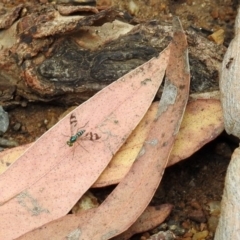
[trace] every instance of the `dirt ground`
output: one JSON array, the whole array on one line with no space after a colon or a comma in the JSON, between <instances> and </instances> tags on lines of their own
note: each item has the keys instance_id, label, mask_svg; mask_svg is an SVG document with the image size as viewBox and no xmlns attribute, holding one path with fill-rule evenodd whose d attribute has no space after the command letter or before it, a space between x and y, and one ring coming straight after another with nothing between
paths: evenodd
<instances>
[{"instance_id":1,"label":"dirt ground","mask_svg":"<svg viewBox=\"0 0 240 240\"><path fill-rule=\"evenodd\" d=\"M167 169L165 173L161 184L151 204L155 204L170 203L174 205L174 209L168 219L157 229L152 232L146 233L134 237L131 239L145 239L153 233L162 229L169 229L173 231L178 239L213 239L214 233L219 212L219 206L224 185L224 179L227 167L233 150L236 146L224 133L222 135L188 159ZM103 0L98 2L98 5L113 5L123 9L127 10L138 19L142 21L153 19L160 19L164 21L170 21L173 14L179 16L185 29L190 26L197 28L201 28L209 32L222 28L225 30L225 40L224 44L227 45L233 36L233 27L236 14L237 4L237 0L148 0L126 0L118 1ZM14 140L21 144L28 143L35 140L56 123L59 117L67 108L48 104L33 104L29 103L24 107L18 107L9 111L10 121L10 126L8 131L3 137Z\"/></svg>"},{"instance_id":2,"label":"dirt ground","mask_svg":"<svg viewBox=\"0 0 240 240\"><path fill-rule=\"evenodd\" d=\"M164 21L171 21L173 14L179 17L185 29L189 27L201 28L203 32L210 33L211 31L215 31L221 28L225 30L225 43L227 44L233 36L233 27L237 9L238 4L238 0L148 0L124 0L120 1L116 0L99 0L99 4L107 4L116 6L122 9L126 10L141 21L156 19Z\"/></svg>"}]
</instances>

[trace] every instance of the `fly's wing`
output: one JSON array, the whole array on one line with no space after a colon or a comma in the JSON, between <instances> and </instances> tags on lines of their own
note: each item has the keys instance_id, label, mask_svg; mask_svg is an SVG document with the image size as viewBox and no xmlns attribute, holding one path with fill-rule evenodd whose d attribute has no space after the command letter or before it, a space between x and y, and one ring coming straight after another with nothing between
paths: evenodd
<instances>
[{"instance_id":1,"label":"fly's wing","mask_svg":"<svg viewBox=\"0 0 240 240\"><path fill-rule=\"evenodd\" d=\"M79 131L81 128L83 132L81 135L85 132L85 129L83 129L88 123L88 122L83 126L78 129L77 127L78 125L77 118L75 113L72 113L70 116L71 135L72 136L76 135ZM85 135L84 139L86 140L95 141L101 138L97 133L89 132Z\"/></svg>"},{"instance_id":2,"label":"fly's wing","mask_svg":"<svg viewBox=\"0 0 240 240\"><path fill-rule=\"evenodd\" d=\"M77 132L77 124L78 126L77 118L75 113L72 113L70 116L70 124L71 132L71 136L75 135Z\"/></svg>"},{"instance_id":3,"label":"fly's wing","mask_svg":"<svg viewBox=\"0 0 240 240\"><path fill-rule=\"evenodd\" d=\"M90 132L89 132L85 135L84 139L85 137L86 140L95 141L101 138L101 136L96 133Z\"/></svg>"}]
</instances>

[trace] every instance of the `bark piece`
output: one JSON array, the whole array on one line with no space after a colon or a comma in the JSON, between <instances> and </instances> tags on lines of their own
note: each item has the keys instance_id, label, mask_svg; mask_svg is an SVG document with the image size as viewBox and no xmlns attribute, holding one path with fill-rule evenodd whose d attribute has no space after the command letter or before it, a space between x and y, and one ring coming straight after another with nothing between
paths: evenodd
<instances>
[{"instance_id":1,"label":"bark piece","mask_svg":"<svg viewBox=\"0 0 240 240\"><path fill-rule=\"evenodd\" d=\"M23 4L19 4L18 6L12 8L8 8L1 6L0 7L0 29L5 29L10 27L16 20L18 18L23 7Z\"/></svg>"},{"instance_id":2,"label":"bark piece","mask_svg":"<svg viewBox=\"0 0 240 240\"><path fill-rule=\"evenodd\" d=\"M0 64L1 68L0 77L3 84L10 85L17 90L8 99L0 97L0 103L5 106L13 103L14 96L20 96L32 101L58 101L66 104L79 103L88 98L108 84L155 56L169 44L172 36L172 29L171 24L164 24L157 21L153 21L135 26L128 24L117 26L115 22L111 23L114 19L125 16L123 12L107 9L94 14L83 15L76 13L74 15L64 16L52 5L43 6L32 6L25 17L20 18L18 22L1 33L5 36L0 42L3 47L0 51ZM188 37L190 65L192 75L191 92L200 92L218 89L218 71L226 47L216 45L192 30L186 31ZM116 26L123 31L125 35L116 37ZM104 23L109 23L109 28L104 30ZM94 42L93 47L89 47L91 42ZM114 33L111 37L110 30Z\"/></svg>"}]
</instances>

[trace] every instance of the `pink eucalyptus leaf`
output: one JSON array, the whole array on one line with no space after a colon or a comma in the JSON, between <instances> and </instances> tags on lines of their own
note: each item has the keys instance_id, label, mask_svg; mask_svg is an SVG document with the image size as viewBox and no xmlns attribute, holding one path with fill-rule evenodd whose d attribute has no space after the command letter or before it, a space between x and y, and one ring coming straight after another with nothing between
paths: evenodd
<instances>
[{"instance_id":1,"label":"pink eucalyptus leaf","mask_svg":"<svg viewBox=\"0 0 240 240\"><path fill-rule=\"evenodd\" d=\"M80 235L80 231L78 227L85 219L89 219L97 210L97 207L83 212L79 214L70 214L51 222L20 237L16 240L30 240L34 239L35 240L64 239L64 236L71 237L75 236L76 238ZM163 222L167 218L170 213L172 209L172 204L161 204L163 205L152 207L148 207L143 213L137 220L130 229L129 229L120 236L118 236L115 238L122 237L119 239L129 239L125 237L127 237L140 232L146 231L153 228ZM75 229L72 231L70 230Z\"/></svg>"},{"instance_id":2,"label":"pink eucalyptus leaf","mask_svg":"<svg viewBox=\"0 0 240 240\"><path fill-rule=\"evenodd\" d=\"M198 150L204 145L219 136L224 129L223 120L223 116L220 101L216 99L196 99L193 101L189 101L187 105L180 129L175 142L168 163L168 167L190 156ZM139 124L132 133L124 144L115 155L107 167L92 187L102 187L119 183L127 173L131 167L136 157L144 142L155 116L154 115L157 111L158 105L157 107L158 102L154 102Z\"/></svg>"},{"instance_id":3,"label":"pink eucalyptus leaf","mask_svg":"<svg viewBox=\"0 0 240 240\"><path fill-rule=\"evenodd\" d=\"M83 240L90 239L109 239L127 230L133 224L146 208L155 192L160 182L169 158L174 141L179 129L188 98L190 81L190 74L189 69L186 36L183 31L178 18L174 18L173 26L175 31L172 42L170 45L170 52L169 63L166 72L166 76L164 89L157 114L147 138L136 160L133 164L129 172L113 191L90 217L85 216L85 220L79 225L77 229L72 229L72 232L79 230L79 239ZM71 233L69 232L65 237Z\"/></svg>"},{"instance_id":4,"label":"pink eucalyptus leaf","mask_svg":"<svg viewBox=\"0 0 240 240\"><path fill-rule=\"evenodd\" d=\"M135 234L147 231L152 229L156 227L162 223L169 215L173 207L173 205L169 204L163 204L159 206L151 206L147 207L140 217L137 220L131 227L121 234L113 238L112 240L127 240L132 236Z\"/></svg>"},{"instance_id":5,"label":"pink eucalyptus leaf","mask_svg":"<svg viewBox=\"0 0 240 240\"><path fill-rule=\"evenodd\" d=\"M13 239L23 234L48 222L61 217L68 213L77 200L85 193L96 180L110 161L112 157L131 133L148 109L161 83L168 63L169 50L167 47L158 57L151 60L127 74L104 89L69 114L47 132L25 151L22 156L3 173L0 177L0 201L2 205L0 209L1 218L0 222L1 226L0 239ZM70 148L66 143L70 136L78 132L71 133L70 119L74 112L75 120L78 131L85 130L82 136ZM86 138L87 134L92 132L101 138L95 141L91 141Z\"/></svg>"}]
</instances>

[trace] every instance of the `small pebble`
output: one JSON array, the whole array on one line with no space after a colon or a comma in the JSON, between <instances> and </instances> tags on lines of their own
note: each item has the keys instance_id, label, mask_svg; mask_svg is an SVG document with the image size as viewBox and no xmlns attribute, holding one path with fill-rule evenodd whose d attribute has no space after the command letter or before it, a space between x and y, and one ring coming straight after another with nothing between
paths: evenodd
<instances>
[{"instance_id":1,"label":"small pebble","mask_svg":"<svg viewBox=\"0 0 240 240\"><path fill-rule=\"evenodd\" d=\"M137 5L133 0L132 0L130 1L129 2L129 10L132 15L136 15L138 13L139 9L138 3Z\"/></svg>"},{"instance_id":2,"label":"small pebble","mask_svg":"<svg viewBox=\"0 0 240 240\"><path fill-rule=\"evenodd\" d=\"M193 179L189 182L189 186L194 187L196 186L195 181L195 179Z\"/></svg>"},{"instance_id":3,"label":"small pebble","mask_svg":"<svg viewBox=\"0 0 240 240\"><path fill-rule=\"evenodd\" d=\"M48 122L46 125L47 129L49 129L55 125L58 121L58 120L57 116L53 113L49 113L48 116L49 121Z\"/></svg>"},{"instance_id":4,"label":"small pebble","mask_svg":"<svg viewBox=\"0 0 240 240\"><path fill-rule=\"evenodd\" d=\"M8 128L9 124L9 120L8 113L4 111L5 110L1 107L3 106L0 106L0 134L2 134L6 132Z\"/></svg>"},{"instance_id":5,"label":"small pebble","mask_svg":"<svg viewBox=\"0 0 240 240\"><path fill-rule=\"evenodd\" d=\"M211 202L207 202L209 203L207 204L209 208L210 215L219 216L221 211L221 202L219 201L209 201Z\"/></svg>"},{"instance_id":6,"label":"small pebble","mask_svg":"<svg viewBox=\"0 0 240 240\"><path fill-rule=\"evenodd\" d=\"M212 11L210 13L213 19L217 19L219 16L219 12L217 8L216 8L212 9Z\"/></svg>"},{"instance_id":7,"label":"small pebble","mask_svg":"<svg viewBox=\"0 0 240 240\"><path fill-rule=\"evenodd\" d=\"M28 102L26 101L21 101L21 106L23 107L27 107Z\"/></svg>"},{"instance_id":8,"label":"small pebble","mask_svg":"<svg viewBox=\"0 0 240 240\"><path fill-rule=\"evenodd\" d=\"M149 238L147 239L150 240L157 240L161 239L166 240L172 240L176 239L173 232L169 231L165 231L167 232L158 232L158 233L153 235Z\"/></svg>"},{"instance_id":9,"label":"small pebble","mask_svg":"<svg viewBox=\"0 0 240 240\"><path fill-rule=\"evenodd\" d=\"M199 203L199 201L198 203L195 199L193 200L192 200L190 204L193 208L198 210L203 208L201 206Z\"/></svg>"},{"instance_id":10,"label":"small pebble","mask_svg":"<svg viewBox=\"0 0 240 240\"><path fill-rule=\"evenodd\" d=\"M14 132L15 131L19 131L21 127L21 123L16 123L13 127Z\"/></svg>"},{"instance_id":11,"label":"small pebble","mask_svg":"<svg viewBox=\"0 0 240 240\"><path fill-rule=\"evenodd\" d=\"M182 227L185 229L189 229L191 225L189 221L189 220L182 222Z\"/></svg>"},{"instance_id":12,"label":"small pebble","mask_svg":"<svg viewBox=\"0 0 240 240\"><path fill-rule=\"evenodd\" d=\"M19 145L16 141L10 140L4 138L0 138L0 146L7 147L15 147Z\"/></svg>"},{"instance_id":13,"label":"small pebble","mask_svg":"<svg viewBox=\"0 0 240 240\"><path fill-rule=\"evenodd\" d=\"M167 230L168 226L166 223L164 223L160 224L157 228L158 232L159 231L165 230L163 231Z\"/></svg>"},{"instance_id":14,"label":"small pebble","mask_svg":"<svg viewBox=\"0 0 240 240\"><path fill-rule=\"evenodd\" d=\"M178 236L182 236L185 232L185 229L180 226L179 222L171 221L169 221L168 224L168 229L176 235Z\"/></svg>"},{"instance_id":15,"label":"small pebble","mask_svg":"<svg viewBox=\"0 0 240 240\"><path fill-rule=\"evenodd\" d=\"M215 232L219 221L219 217L217 216L210 216L208 219L208 228L211 232Z\"/></svg>"},{"instance_id":16,"label":"small pebble","mask_svg":"<svg viewBox=\"0 0 240 240\"><path fill-rule=\"evenodd\" d=\"M72 213L76 214L80 212L82 212L88 209L94 208L99 206L99 204L97 198L89 191L85 193L81 198L75 205L72 209Z\"/></svg>"},{"instance_id":17,"label":"small pebble","mask_svg":"<svg viewBox=\"0 0 240 240\"><path fill-rule=\"evenodd\" d=\"M186 0L187 5L192 6L193 4L193 0Z\"/></svg>"},{"instance_id":18,"label":"small pebble","mask_svg":"<svg viewBox=\"0 0 240 240\"><path fill-rule=\"evenodd\" d=\"M192 232L188 232L183 235L184 239L190 238L191 239L192 239L193 233Z\"/></svg>"},{"instance_id":19,"label":"small pebble","mask_svg":"<svg viewBox=\"0 0 240 240\"><path fill-rule=\"evenodd\" d=\"M21 127L21 131L24 132L26 132L26 126L22 125Z\"/></svg>"},{"instance_id":20,"label":"small pebble","mask_svg":"<svg viewBox=\"0 0 240 240\"><path fill-rule=\"evenodd\" d=\"M195 233L192 239L193 240L200 240L204 239L208 236L209 232L206 230L204 231Z\"/></svg>"},{"instance_id":21,"label":"small pebble","mask_svg":"<svg viewBox=\"0 0 240 240\"><path fill-rule=\"evenodd\" d=\"M198 210L194 210L190 211L188 215L189 219L190 219L196 222L203 223L201 222L206 222L206 220L207 220L205 215L203 211L200 209Z\"/></svg>"}]
</instances>

